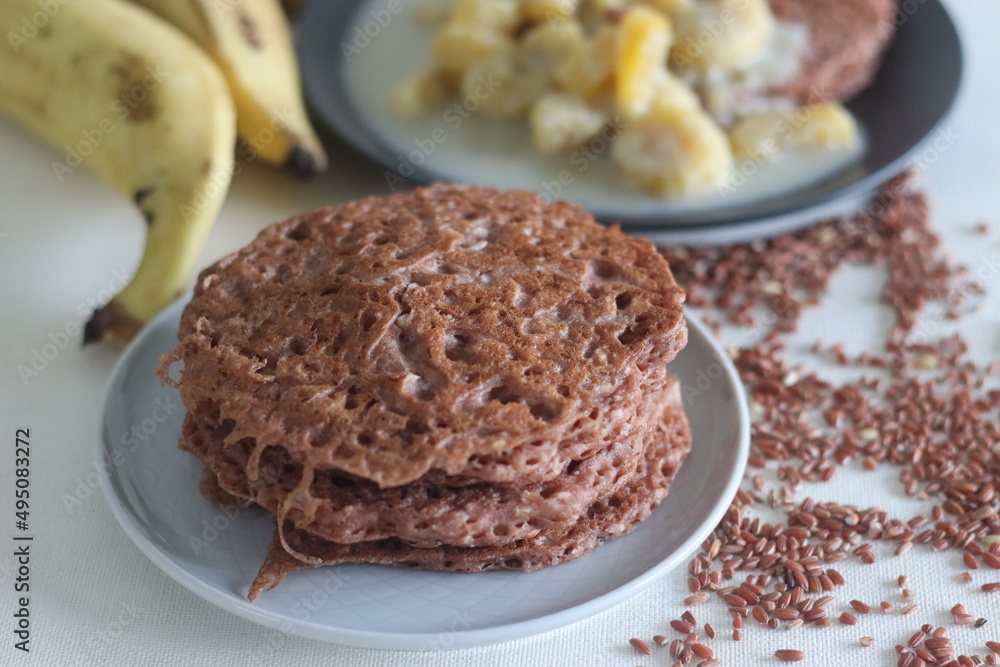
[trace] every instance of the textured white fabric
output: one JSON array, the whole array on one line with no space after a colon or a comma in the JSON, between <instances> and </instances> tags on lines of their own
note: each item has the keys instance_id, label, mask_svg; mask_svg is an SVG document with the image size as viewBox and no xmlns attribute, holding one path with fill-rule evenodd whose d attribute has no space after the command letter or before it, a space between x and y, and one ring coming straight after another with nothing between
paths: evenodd
<instances>
[{"instance_id":1,"label":"textured white fabric","mask_svg":"<svg viewBox=\"0 0 1000 667\"><path fill-rule=\"evenodd\" d=\"M25 385L16 369L60 332L82 326L94 300L120 285L116 277L133 269L142 244L143 224L129 203L81 169L56 182L49 164L61 156L0 118L0 263L4 280L0 288L0 442L4 443L0 469L0 664L109 665L395 665L670 665L664 649L644 658L626 643L633 635L649 640L681 613L687 575L681 568L638 596L586 622L533 638L480 649L432 653L405 653L347 648L281 635L217 609L172 581L140 553L119 527L98 490L69 512L62 497L85 485L93 464L98 399L117 354L108 348L78 349L78 336ZM748 628L740 645L728 638L731 624L720 604L706 605L704 615L722 635L711 644L727 665L773 664L775 648L804 649L812 666L895 664L892 645L905 642L921 623L949 623L948 608L961 600L973 614L991 619L983 629L956 628L953 634L958 651L983 654L985 639L1000 640L1000 593L988 596L978 591L978 583L1000 580L1000 571L979 570L974 588L958 582L963 566L955 553L940 555L915 548L904 560L878 548L881 559L872 567L843 562L840 569L849 580L834 606L838 615L852 597L899 602L896 575L909 573L921 607L912 617L870 615L854 627L804 628L789 633ZM966 45L967 74L959 106L944 128L958 135L954 144L931 164L925 179L948 250L973 268L997 262L1000 246L1000 153L999 4L953 0L949 3ZM249 241L262 226L305 209L387 190L380 172L345 148L337 147L330 175L306 186L253 164L240 174L202 259L203 265ZM31 427L33 448L32 650L29 661L12 649L11 616L13 609L10 544L13 475L10 471L14 430ZM874 270L848 270L835 281L830 299L807 314L797 341L843 341L852 352L878 345L890 318L876 302L881 276ZM917 503L904 497L891 467L869 474L854 466L844 469L830 485L805 491L819 498L880 506L908 518L920 511ZM991 292L987 308L961 325L979 359L1000 357L1000 274L986 283ZM985 237L973 233L974 223L992 220L993 232ZM877 647L860 649L857 639L866 634L877 638Z\"/></svg>"}]
</instances>

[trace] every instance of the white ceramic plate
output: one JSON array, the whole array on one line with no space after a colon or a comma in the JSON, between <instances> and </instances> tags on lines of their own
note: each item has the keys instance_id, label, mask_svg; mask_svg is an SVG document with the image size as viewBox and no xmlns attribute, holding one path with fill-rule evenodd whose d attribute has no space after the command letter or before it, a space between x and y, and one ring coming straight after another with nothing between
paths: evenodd
<instances>
[{"instance_id":1,"label":"white ceramic plate","mask_svg":"<svg viewBox=\"0 0 1000 667\"><path fill-rule=\"evenodd\" d=\"M105 394L99 427L98 460L110 473L104 478L104 491L113 512L131 539L163 571L202 598L256 623L309 638L355 646L421 650L469 647L514 639L558 628L597 614L630 597L687 560L722 517L741 480L749 448L749 422L745 396L735 369L701 324L689 317L690 343L669 367L682 380L686 406L693 428L693 450L663 505L634 532L573 561L533 573L493 572L472 575L411 571L379 566L349 565L302 571L289 575L279 587L250 604L244 596L264 557L273 525L263 511L247 511L234 518L205 501L197 491L201 466L195 457L176 448L184 412L175 389L162 387L154 372L159 355L173 348L183 303L177 302L141 332L125 352L113 372Z\"/></svg>"}]
</instances>

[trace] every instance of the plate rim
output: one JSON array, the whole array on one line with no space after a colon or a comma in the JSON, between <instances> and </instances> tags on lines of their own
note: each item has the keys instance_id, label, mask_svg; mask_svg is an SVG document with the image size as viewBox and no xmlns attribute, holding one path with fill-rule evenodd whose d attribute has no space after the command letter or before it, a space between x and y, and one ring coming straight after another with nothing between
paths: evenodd
<instances>
[{"instance_id":1,"label":"plate rim","mask_svg":"<svg viewBox=\"0 0 1000 667\"><path fill-rule=\"evenodd\" d=\"M675 234L693 242L711 243L713 235L735 233L740 239L771 236L807 226L822 219L822 211L833 209L839 204L866 196L899 173L921 152L953 114L961 94L966 72L966 58L961 35L951 14L942 0L924 0L918 12L937 11L941 20L925 21L934 24L938 42L945 39L954 46L955 68L953 80L948 81L947 100L940 114L922 135L897 156L877 169L839 186L833 183L860 164L856 162L805 188L824 188L806 197L787 202L798 190L750 201L751 213L738 213L741 205L727 207L729 218L711 219L713 208L693 212L669 214L665 221L661 213L623 215L594 206L589 207L597 219L607 224L620 223L623 231L635 235L658 235L665 241ZM324 4L324 0L312 0L300 17L295 32L295 48L299 57L303 89L311 114L326 128L371 163L383 169L392 169L387 160L391 149L362 118L348 93L341 95L349 117L346 121L339 116L332 118L316 104L312 80L314 69L306 55L326 22L312 20ZM422 186L438 180L455 181L452 177L418 166L413 175L402 179L409 186ZM345 13L357 15L369 0L325 0L346 7ZM327 40L342 45L354 22L333 30L336 39ZM342 84L342 72L349 63L337 60L332 77ZM685 215L708 216L705 222L683 222ZM911 12L896 30L906 30L916 12ZM845 104L849 107L872 87L868 86ZM894 38L885 52L891 51L897 43ZM351 124L362 130L361 134L354 132ZM776 218L779 226L767 225ZM742 236L735 230L747 230Z\"/></svg>"},{"instance_id":2,"label":"plate rim","mask_svg":"<svg viewBox=\"0 0 1000 667\"><path fill-rule=\"evenodd\" d=\"M742 481L750 450L750 415L744 386L732 361L699 318L686 308L685 316L689 329L694 329L711 348L723 369L726 382L734 390L738 431L737 460L708 520L671 554L629 581L605 593L558 611L522 621L489 627L451 633L456 640L446 648L434 645L443 632L421 633L398 633L338 628L255 608L246 600L237 600L205 582L180 565L151 541L133 513L128 510L114 489L113 474L100 476L103 494L115 518L131 542L155 565L169 577L197 596L219 608L255 623L295 636L353 647L414 651L453 650L496 644L556 630L592 617L626 601L674 569L695 551L722 519ZM117 468L109 464L105 423L113 389L125 374L125 367L148 338L180 313L190 295L173 303L144 327L121 353L110 373L100 399L95 441L97 464Z\"/></svg>"}]
</instances>

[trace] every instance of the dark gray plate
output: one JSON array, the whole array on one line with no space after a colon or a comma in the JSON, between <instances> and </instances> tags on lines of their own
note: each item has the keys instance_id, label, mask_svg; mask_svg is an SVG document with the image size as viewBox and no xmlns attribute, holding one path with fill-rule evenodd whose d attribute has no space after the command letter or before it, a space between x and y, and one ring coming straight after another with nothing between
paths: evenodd
<instances>
[{"instance_id":1,"label":"dark gray plate","mask_svg":"<svg viewBox=\"0 0 1000 667\"><path fill-rule=\"evenodd\" d=\"M831 177L792 192L742 203L685 211L668 210L630 216L612 207L588 206L603 222L621 221L627 231L673 242L728 241L785 232L855 205L864 196L903 169L946 117L957 97L963 68L961 43L952 20L938 0L926 0L910 12L900 12L898 31L872 86L847 105L868 134L868 149L857 161ZM353 106L344 78L348 64L343 49L354 40L355 30L372 21L366 0L312 0L299 23L297 41L306 93L313 110L322 121L362 153L392 171L398 163L395 153ZM409 180L421 184L439 180L456 180L456 175L417 167ZM384 66L398 69L400 78L422 66L430 54L418 53L409 62L387 62ZM384 42L376 34L364 48L376 52Z\"/></svg>"}]
</instances>

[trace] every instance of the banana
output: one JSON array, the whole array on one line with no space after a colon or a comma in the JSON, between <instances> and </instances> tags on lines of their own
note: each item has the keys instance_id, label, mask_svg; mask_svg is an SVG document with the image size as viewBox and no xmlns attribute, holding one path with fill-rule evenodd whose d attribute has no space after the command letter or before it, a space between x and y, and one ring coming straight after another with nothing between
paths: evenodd
<instances>
[{"instance_id":1,"label":"banana","mask_svg":"<svg viewBox=\"0 0 1000 667\"><path fill-rule=\"evenodd\" d=\"M666 61L674 35L672 22L665 14L647 5L637 4L626 11L620 21L615 60L615 98L618 111L627 118L636 118L644 115L649 111L654 96L657 77L665 73Z\"/></svg>"},{"instance_id":2,"label":"banana","mask_svg":"<svg viewBox=\"0 0 1000 667\"><path fill-rule=\"evenodd\" d=\"M781 153L793 151L828 150L846 149L858 142L859 132L856 121L848 110L835 101L814 105L801 107L789 112L768 111L749 115L742 118L729 129L729 138L735 154L740 159L751 158L763 161L779 157Z\"/></svg>"},{"instance_id":3,"label":"banana","mask_svg":"<svg viewBox=\"0 0 1000 667\"><path fill-rule=\"evenodd\" d=\"M324 171L328 164L327 157L309 121L304 107L298 67L289 25L278 0L132 0L174 24L204 48L219 65L229 84L237 109L237 128L240 138L266 163L287 168L298 177L308 177Z\"/></svg>"},{"instance_id":4,"label":"banana","mask_svg":"<svg viewBox=\"0 0 1000 667\"><path fill-rule=\"evenodd\" d=\"M532 108L530 117L536 149L544 155L554 155L570 152L599 135L609 121L605 115L588 107L585 102L578 97L564 93L548 93L539 99Z\"/></svg>"},{"instance_id":5,"label":"banana","mask_svg":"<svg viewBox=\"0 0 1000 667\"><path fill-rule=\"evenodd\" d=\"M641 186L649 193L664 196L682 196L703 194L720 185L733 167L733 155L726 135L722 129L697 103L693 97L677 94L678 84L661 82L655 89L651 107L647 114L629 123L612 145L612 157L624 175L631 181Z\"/></svg>"},{"instance_id":6,"label":"banana","mask_svg":"<svg viewBox=\"0 0 1000 667\"><path fill-rule=\"evenodd\" d=\"M671 51L671 60L681 70L717 68L726 69L740 68L753 61L763 51L771 37L776 22L767 0L717 0L712 2L699 2L679 11L677 22L677 39Z\"/></svg>"},{"instance_id":7,"label":"banana","mask_svg":"<svg viewBox=\"0 0 1000 667\"><path fill-rule=\"evenodd\" d=\"M85 329L85 343L99 339L128 340L141 325L184 292L207 234L226 195L233 170L233 148L235 141L235 110L223 76L209 58L188 38L147 11L122 0L65 0L53 4L54 11L41 14L37 0L3 0L0 4L0 34L7 35L11 45L0 49L0 110L45 139L67 157L51 163L57 180L82 163L136 202L149 224L143 257L132 282L106 306L95 313ZM24 29L26 20L40 26L35 34Z\"/></svg>"}]
</instances>

